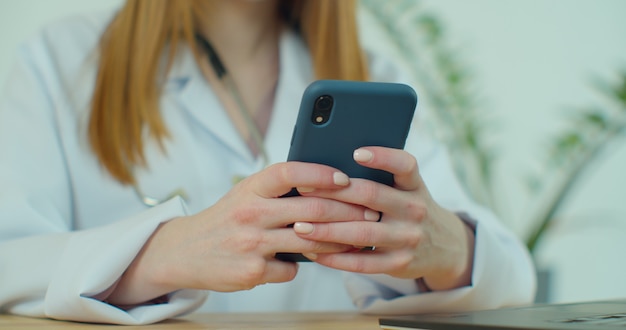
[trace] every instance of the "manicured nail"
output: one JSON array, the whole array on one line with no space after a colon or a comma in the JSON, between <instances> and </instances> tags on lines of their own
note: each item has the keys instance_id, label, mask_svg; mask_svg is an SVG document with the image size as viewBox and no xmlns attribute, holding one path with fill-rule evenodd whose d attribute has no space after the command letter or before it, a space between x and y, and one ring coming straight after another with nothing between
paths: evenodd
<instances>
[{"instance_id":1,"label":"manicured nail","mask_svg":"<svg viewBox=\"0 0 626 330\"><path fill-rule=\"evenodd\" d=\"M365 149L356 149L353 153L353 159L358 162L368 162L372 160L373 156L373 154L369 151Z\"/></svg>"},{"instance_id":2,"label":"manicured nail","mask_svg":"<svg viewBox=\"0 0 626 330\"><path fill-rule=\"evenodd\" d=\"M317 254L315 253L303 253L303 257L304 256L310 260L314 260L317 259Z\"/></svg>"},{"instance_id":3,"label":"manicured nail","mask_svg":"<svg viewBox=\"0 0 626 330\"><path fill-rule=\"evenodd\" d=\"M370 209L366 209L364 213L364 216L365 220L370 221L376 221L378 220L380 216L379 212Z\"/></svg>"},{"instance_id":4,"label":"manicured nail","mask_svg":"<svg viewBox=\"0 0 626 330\"><path fill-rule=\"evenodd\" d=\"M296 233L303 234L310 234L313 232L314 228L313 224L305 222L296 222L293 227L293 228Z\"/></svg>"},{"instance_id":5,"label":"manicured nail","mask_svg":"<svg viewBox=\"0 0 626 330\"><path fill-rule=\"evenodd\" d=\"M297 188L298 192L303 193L309 193L315 191L315 188L309 187L299 187Z\"/></svg>"},{"instance_id":6,"label":"manicured nail","mask_svg":"<svg viewBox=\"0 0 626 330\"><path fill-rule=\"evenodd\" d=\"M341 172L335 172L333 175L333 180L336 185L345 186L347 186L348 185L350 181L348 176L345 174Z\"/></svg>"}]
</instances>

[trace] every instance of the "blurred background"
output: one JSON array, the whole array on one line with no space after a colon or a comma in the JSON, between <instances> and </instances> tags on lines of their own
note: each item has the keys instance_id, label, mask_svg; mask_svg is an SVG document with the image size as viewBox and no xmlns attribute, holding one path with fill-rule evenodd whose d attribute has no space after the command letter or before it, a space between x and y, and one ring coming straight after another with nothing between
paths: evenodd
<instances>
[{"instance_id":1,"label":"blurred background","mask_svg":"<svg viewBox=\"0 0 626 330\"><path fill-rule=\"evenodd\" d=\"M368 48L386 55L403 68L421 96L419 109L423 119L418 127L439 137L449 145L459 175L474 198L495 210L506 225L529 245L542 280L538 301L559 302L626 297L626 268L622 254L626 249L626 62L626 0L473 0L361 0L359 14L363 42ZM122 0L0 0L0 83L4 85L19 45L48 23L73 14L115 9Z\"/></svg>"}]
</instances>

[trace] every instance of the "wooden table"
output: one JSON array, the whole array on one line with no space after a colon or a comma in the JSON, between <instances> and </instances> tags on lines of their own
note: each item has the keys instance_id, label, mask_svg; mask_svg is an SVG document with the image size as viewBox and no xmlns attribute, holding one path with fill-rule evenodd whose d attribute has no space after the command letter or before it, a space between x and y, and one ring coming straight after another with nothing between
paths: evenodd
<instances>
[{"instance_id":1,"label":"wooden table","mask_svg":"<svg viewBox=\"0 0 626 330\"><path fill-rule=\"evenodd\" d=\"M195 313L181 318L173 319L146 326L126 326L122 327L107 325L80 323L31 318L0 314L0 329L9 329L28 330L32 329L55 330L68 329L72 330L89 329L98 329L115 327L124 330L179 329L183 330L188 329L239 329L243 330L262 329L271 329L284 330L288 329L305 330L355 330L380 330L378 323L378 317L346 312L336 313L324 313L225 313L213 314Z\"/></svg>"}]
</instances>

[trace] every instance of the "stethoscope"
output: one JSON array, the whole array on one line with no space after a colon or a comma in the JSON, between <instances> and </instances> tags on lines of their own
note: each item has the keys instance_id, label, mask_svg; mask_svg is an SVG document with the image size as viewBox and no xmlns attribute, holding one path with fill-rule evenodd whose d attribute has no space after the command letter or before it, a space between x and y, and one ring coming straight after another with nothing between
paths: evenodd
<instances>
[{"instance_id":1,"label":"stethoscope","mask_svg":"<svg viewBox=\"0 0 626 330\"><path fill-rule=\"evenodd\" d=\"M179 197L186 201L189 199L184 189L179 188L170 193L167 197L163 199L159 199L155 198L145 195L136 182L133 187L135 193L139 198L143 204L149 207L153 207L163 203L175 197Z\"/></svg>"},{"instance_id":2,"label":"stethoscope","mask_svg":"<svg viewBox=\"0 0 626 330\"><path fill-rule=\"evenodd\" d=\"M210 64L217 77L224 85L232 96L241 115L244 119L246 126L249 131L262 160L262 168L269 166L269 159L260 130L254 122L247 108L235 83L215 50L206 38L196 34L195 39L201 48L206 52ZM182 198L183 200L188 201L188 196L183 188L179 188L170 193L166 198L160 199L148 196L142 191L137 182L133 186L134 192L144 205L151 207L161 204L177 196ZM235 175L230 179L233 185L246 178L244 175Z\"/></svg>"}]
</instances>

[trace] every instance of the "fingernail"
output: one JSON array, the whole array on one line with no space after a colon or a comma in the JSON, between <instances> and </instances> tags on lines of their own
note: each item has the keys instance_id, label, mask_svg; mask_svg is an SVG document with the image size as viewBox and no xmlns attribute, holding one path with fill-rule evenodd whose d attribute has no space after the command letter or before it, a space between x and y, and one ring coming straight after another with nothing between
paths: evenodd
<instances>
[{"instance_id":1,"label":"fingernail","mask_svg":"<svg viewBox=\"0 0 626 330\"><path fill-rule=\"evenodd\" d=\"M315 253L303 253L302 255L309 259L309 260L313 260L317 259L317 254Z\"/></svg>"},{"instance_id":2,"label":"fingernail","mask_svg":"<svg viewBox=\"0 0 626 330\"><path fill-rule=\"evenodd\" d=\"M305 222L296 222L293 227L293 228L296 233L303 234L310 234L313 232L314 228L313 224Z\"/></svg>"},{"instance_id":3,"label":"fingernail","mask_svg":"<svg viewBox=\"0 0 626 330\"><path fill-rule=\"evenodd\" d=\"M365 220L370 221L376 221L378 220L380 216L379 212L370 209L366 209L364 213L364 216Z\"/></svg>"},{"instance_id":4,"label":"fingernail","mask_svg":"<svg viewBox=\"0 0 626 330\"><path fill-rule=\"evenodd\" d=\"M299 187L297 188L298 192L303 193L309 193L315 191L315 188L309 187Z\"/></svg>"},{"instance_id":5,"label":"fingernail","mask_svg":"<svg viewBox=\"0 0 626 330\"><path fill-rule=\"evenodd\" d=\"M373 156L373 154L369 151L365 149L356 149L353 153L353 159L358 162L368 162L372 160Z\"/></svg>"},{"instance_id":6,"label":"fingernail","mask_svg":"<svg viewBox=\"0 0 626 330\"><path fill-rule=\"evenodd\" d=\"M333 180L336 185L345 186L349 184L349 177L345 174L341 172L335 172L333 175Z\"/></svg>"}]
</instances>

